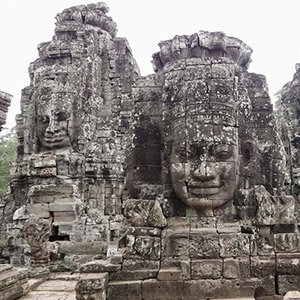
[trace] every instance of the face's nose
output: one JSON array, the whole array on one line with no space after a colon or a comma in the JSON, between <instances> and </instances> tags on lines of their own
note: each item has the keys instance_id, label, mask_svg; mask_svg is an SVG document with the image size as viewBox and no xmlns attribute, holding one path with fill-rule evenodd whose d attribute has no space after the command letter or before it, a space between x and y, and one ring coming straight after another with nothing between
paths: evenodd
<instances>
[{"instance_id":1,"label":"face's nose","mask_svg":"<svg viewBox=\"0 0 300 300\"><path fill-rule=\"evenodd\" d=\"M204 182L205 181L209 181L215 179L216 175L215 171L211 162L207 162L206 160L202 160L204 161L199 161L198 165L196 166L192 172L192 176L196 179Z\"/></svg>"},{"instance_id":2,"label":"face's nose","mask_svg":"<svg viewBox=\"0 0 300 300\"><path fill-rule=\"evenodd\" d=\"M48 127L47 125L46 132L49 133L55 133L58 129L58 125L56 120L51 115L49 122Z\"/></svg>"}]
</instances>

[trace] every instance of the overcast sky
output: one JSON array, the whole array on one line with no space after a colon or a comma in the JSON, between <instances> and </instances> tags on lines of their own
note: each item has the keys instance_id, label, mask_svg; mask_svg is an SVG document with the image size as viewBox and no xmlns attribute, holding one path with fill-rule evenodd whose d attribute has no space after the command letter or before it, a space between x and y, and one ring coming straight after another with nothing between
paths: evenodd
<instances>
[{"instance_id":1,"label":"overcast sky","mask_svg":"<svg viewBox=\"0 0 300 300\"><path fill-rule=\"evenodd\" d=\"M109 14L118 25L118 36L127 38L143 75L152 74L151 55L159 49L157 45L160 41L173 38L177 34L192 34L201 30L225 32L227 36L233 36L241 39L253 49L252 62L249 71L266 75L271 98L287 82L291 80L295 70L295 64L300 62L300 27L299 22L300 0L199 0L107 0L106 2L110 8ZM76 5L92 3L94 1L78 0L1 0L0 5L1 14L0 23L1 43L0 54L0 90L10 93L14 96L8 115L7 126L11 127L15 125L15 114L19 112L20 94L22 89L29 84L28 67L30 62L38 58L37 47L39 43L51 40L54 33L55 16L64 9Z\"/></svg>"}]
</instances>

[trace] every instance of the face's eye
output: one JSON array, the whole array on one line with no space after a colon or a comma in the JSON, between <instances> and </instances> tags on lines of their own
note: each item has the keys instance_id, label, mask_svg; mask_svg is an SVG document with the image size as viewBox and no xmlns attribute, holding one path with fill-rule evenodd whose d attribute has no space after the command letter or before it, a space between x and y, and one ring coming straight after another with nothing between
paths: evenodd
<instances>
[{"instance_id":1,"label":"face's eye","mask_svg":"<svg viewBox=\"0 0 300 300\"><path fill-rule=\"evenodd\" d=\"M60 112L56 114L56 120L59 121L63 121L67 120L67 116L68 117L66 113L64 112Z\"/></svg>"},{"instance_id":2,"label":"face's eye","mask_svg":"<svg viewBox=\"0 0 300 300\"><path fill-rule=\"evenodd\" d=\"M205 153L205 149L203 147L196 145L191 145L190 147L190 151L187 151L190 158L194 158L199 159L199 157L200 157Z\"/></svg>"},{"instance_id":3,"label":"face's eye","mask_svg":"<svg viewBox=\"0 0 300 300\"><path fill-rule=\"evenodd\" d=\"M217 151L215 155L216 159L216 161L225 161L232 157L233 156L233 152L229 150L221 150Z\"/></svg>"},{"instance_id":4,"label":"face's eye","mask_svg":"<svg viewBox=\"0 0 300 300\"><path fill-rule=\"evenodd\" d=\"M49 122L49 117L45 115L43 116L39 116L39 122L41 123L48 124Z\"/></svg>"},{"instance_id":5,"label":"face's eye","mask_svg":"<svg viewBox=\"0 0 300 300\"><path fill-rule=\"evenodd\" d=\"M185 162L186 160L186 155L185 151L179 151L175 152L174 154L174 151L171 155L171 160L174 162Z\"/></svg>"}]
</instances>

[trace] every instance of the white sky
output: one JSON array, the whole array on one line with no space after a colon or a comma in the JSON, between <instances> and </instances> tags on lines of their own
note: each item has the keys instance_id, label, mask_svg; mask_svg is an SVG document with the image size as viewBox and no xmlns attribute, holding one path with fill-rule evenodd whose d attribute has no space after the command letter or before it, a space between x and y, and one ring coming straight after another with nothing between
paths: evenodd
<instances>
[{"instance_id":1,"label":"white sky","mask_svg":"<svg viewBox=\"0 0 300 300\"><path fill-rule=\"evenodd\" d=\"M295 70L295 64L300 61L300 27L299 22L300 0L187 0L183 1L175 0L107 0L106 2L110 8L109 14L118 25L118 36L127 38L143 75L152 73L151 58L152 54L160 49L157 45L160 41L173 38L177 34L192 34L201 30L225 32L227 36L233 36L241 39L253 49L252 62L249 71L266 75L271 98L286 83L291 80ZM20 112L19 107L21 90L29 84L28 67L30 62L38 58L37 47L39 43L51 40L54 33L55 16L64 9L76 5L92 3L92 0L1 0L0 5L1 16L0 21L0 35L1 39L0 58L0 90L10 93L14 96L9 112L6 126L11 127L15 125L15 114Z\"/></svg>"}]
</instances>

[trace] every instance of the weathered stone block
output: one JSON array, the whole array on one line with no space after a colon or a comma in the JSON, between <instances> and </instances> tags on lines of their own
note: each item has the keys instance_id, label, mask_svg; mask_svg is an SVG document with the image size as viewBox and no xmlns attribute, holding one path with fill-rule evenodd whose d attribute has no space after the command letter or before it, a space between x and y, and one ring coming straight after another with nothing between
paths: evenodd
<instances>
[{"instance_id":1,"label":"weathered stone block","mask_svg":"<svg viewBox=\"0 0 300 300\"><path fill-rule=\"evenodd\" d=\"M131 199L126 201L124 211L124 213L127 218L129 222L132 226L143 227L141 226L150 227L166 227L167 223L162 211L160 204L157 200L135 200Z\"/></svg>"},{"instance_id":2,"label":"weathered stone block","mask_svg":"<svg viewBox=\"0 0 300 300\"><path fill-rule=\"evenodd\" d=\"M193 260L191 263L191 279L217 279L221 277L222 276L223 262L221 259L217 260L211 259L204 259L202 260Z\"/></svg>"},{"instance_id":3,"label":"weathered stone block","mask_svg":"<svg viewBox=\"0 0 300 300\"><path fill-rule=\"evenodd\" d=\"M125 253L124 254L124 258L129 259L141 259L141 258L153 260L161 258L160 257L160 238L145 236L137 236L127 235L127 239L126 244L127 244Z\"/></svg>"},{"instance_id":4,"label":"weathered stone block","mask_svg":"<svg viewBox=\"0 0 300 300\"><path fill-rule=\"evenodd\" d=\"M109 279L108 273L99 273L97 274L88 274L82 275L80 280L77 283L75 288L76 292L76 298L79 299L85 299L83 295L88 295L92 296L94 295L99 298L95 298L93 299L106 300L106 289L108 282L108 277Z\"/></svg>"},{"instance_id":5,"label":"weathered stone block","mask_svg":"<svg viewBox=\"0 0 300 300\"><path fill-rule=\"evenodd\" d=\"M195 234L190 236L189 252L189 256L191 259L210 258L219 258L220 256L220 252L221 248L219 242L219 236L216 234L210 234L204 235L202 236L198 234Z\"/></svg>"},{"instance_id":6,"label":"weathered stone block","mask_svg":"<svg viewBox=\"0 0 300 300\"><path fill-rule=\"evenodd\" d=\"M142 282L142 299L147 300L164 300L183 299L185 295L184 296L185 290L185 285L186 285L184 281L177 281L175 285L173 281L160 281L153 279L151 280L146 280ZM185 297L188 297L187 293Z\"/></svg>"},{"instance_id":7,"label":"weathered stone block","mask_svg":"<svg viewBox=\"0 0 300 300\"><path fill-rule=\"evenodd\" d=\"M174 281L181 280L182 278L182 273L180 269L160 269L158 273L157 279L161 281L165 280L168 281Z\"/></svg>"},{"instance_id":8,"label":"weathered stone block","mask_svg":"<svg viewBox=\"0 0 300 300\"><path fill-rule=\"evenodd\" d=\"M220 256L223 257L233 257L248 256L250 253L250 243L249 236L246 234L220 234L220 237L219 237L221 249L220 250Z\"/></svg>"},{"instance_id":9,"label":"weathered stone block","mask_svg":"<svg viewBox=\"0 0 300 300\"><path fill-rule=\"evenodd\" d=\"M158 271L160 266L160 265L159 261L155 260L141 260L133 259L135 260L124 259L122 266L122 269L125 270L154 270Z\"/></svg>"},{"instance_id":10,"label":"weathered stone block","mask_svg":"<svg viewBox=\"0 0 300 300\"><path fill-rule=\"evenodd\" d=\"M278 275L277 281L278 289L280 295L284 295L289 291L295 291L300 290L300 276L298 275Z\"/></svg>"},{"instance_id":11,"label":"weathered stone block","mask_svg":"<svg viewBox=\"0 0 300 300\"><path fill-rule=\"evenodd\" d=\"M242 232L241 231L241 226L240 222L224 222L218 221L216 225L217 229L217 232L221 234L238 233Z\"/></svg>"},{"instance_id":12,"label":"weathered stone block","mask_svg":"<svg viewBox=\"0 0 300 300\"><path fill-rule=\"evenodd\" d=\"M269 276L266 276L261 278L261 284L256 288L255 292L255 296L260 297L269 297L275 297L275 294L277 294L275 287L275 276L271 276L273 275ZM274 298L270 298L272 299Z\"/></svg>"},{"instance_id":13,"label":"weathered stone block","mask_svg":"<svg viewBox=\"0 0 300 300\"><path fill-rule=\"evenodd\" d=\"M17 271L11 270L9 271L8 271L0 273L0 290L4 289L16 283L19 279L19 273Z\"/></svg>"},{"instance_id":14,"label":"weathered stone block","mask_svg":"<svg viewBox=\"0 0 300 300\"><path fill-rule=\"evenodd\" d=\"M255 277L274 276L276 267L275 256L255 256L250 258L251 262L251 276Z\"/></svg>"},{"instance_id":15,"label":"weathered stone block","mask_svg":"<svg viewBox=\"0 0 300 300\"><path fill-rule=\"evenodd\" d=\"M72 212L76 211L76 205L73 203L53 203L49 204L49 210L52 212Z\"/></svg>"},{"instance_id":16,"label":"weathered stone block","mask_svg":"<svg viewBox=\"0 0 300 300\"><path fill-rule=\"evenodd\" d=\"M121 269L121 265L119 264L114 264L110 263L110 260L95 260L85 264L80 267L79 271L83 273L92 273L111 272L115 272Z\"/></svg>"},{"instance_id":17,"label":"weathered stone block","mask_svg":"<svg viewBox=\"0 0 300 300\"><path fill-rule=\"evenodd\" d=\"M123 281L125 277L126 280L143 280L153 278L157 278L158 272L157 268L153 270L149 269L144 269L140 270L138 269L136 270L122 270L112 273L110 273L110 280L115 281Z\"/></svg>"},{"instance_id":18,"label":"weathered stone block","mask_svg":"<svg viewBox=\"0 0 300 300\"><path fill-rule=\"evenodd\" d=\"M300 275L300 253L277 253L276 256L276 273L282 275L290 275L294 274L295 275Z\"/></svg>"},{"instance_id":19,"label":"weathered stone block","mask_svg":"<svg viewBox=\"0 0 300 300\"><path fill-rule=\"evenodd\" d=\"M141 236L159 237L160 237L161 233L161 229L153 227L128 227L128 232L127 230L128 235Z\"/></svg>"},{"instance_id":20,"label":"weathered stone block","mask_svg":"<svg viewBox=\"0 0 300 300\"><path fill-rule=\"evenodd\" d=\"M162 234L162 257L179 257L182 259L188 259L189 255L189 236L188 231L184 229L182 230L178 230L174 229L176 230L164 230Z\"/></svg>"},{"instance_id":21,"label":"weathered stone block","mask_svg":"<svg viewBox=\"0 0 300 300\"><path fill-rule=\"evenodd\" d=\"M141 292L142 294L141 287L141 281L126 281L116 282L110 281L107 287L107 300L127 300L125 299L132 300L141 300Z\"/></svg>"},{"instance_id":22,"label":"weathered stone block","mask_svg":"<svg viewBox=\"0 0 300 300\"><path fill-rule=\"evenodd\" d=\"M284 300L300 300L300 292L298 291L290 291L286 293L283 299Z\"/></svg>"},{"instance_id":23,"label":"weathered stone block","mask_svg":"<svg viewBox=\"0 0 300 300\"><path fill-rule=\"evenodd\" d=\"M11 300L9 299L15 300L13 299L18 299L23 296L23 289L21 285L22 284L17 283L17 284L10 286L2 290L0 290L0 299L4 299L5 300L7 299Z\"/></svg>"},{"instance_id":24,"label":"weathered stone block","mask_svg":"<svg viewBox=\"0 0 300 300\"><path fill-rule=\"evenodd\" d=\"M243 257L241 258L224 258L223 267L223 277L227 279L241 279L250 278L250 258L248 257Z\"/></svg>"},{"instance_id":25,"label":"weathered stone block","mask_svg":"<svg viewBox=\"0 0 300 300\"><path fill-rule=\"evenodd\" d=\"M72 222L76 219L76 215L74 211L55 211L54 213L53 211L54 221L54 222L58 223L62 222L63 223L68 222Z\"/></svg>"},{"instance_id":26,"label":"weathered stone block","mask_svg":"<svg viewBox=\"0 0 300 300\"><path fill-rule=\"evenodd\" d=\"M47 203L36 203L32 204L28 204L27 208L29 216L31 214L35 215L39 217L45 218L49 218L50 217L49 206Z\"/></svg>"},{"instance_id":27,"label":"weathered stone block","mask_svg":"<svg viewBox=\"0 0 300 300\"><path fill-rule=\"evenodd\" d=\"M275 252L294 252L292 253L300 252L300 243L299 234L297 233L277 233L279 234L274 234L274 240L275 248Z\"/></svg>"},{"instance_id":28,"label":"weathered stone block","mask_svg":"<svg viewBox=\"0 0 300 300\"><path fill-rule=\"evenodd\" d=\"M168 281L146 280L142 282L142 299L147 300L162 300L185 299L198 299L217 298L215 299L234 298L253 297L255 290L260 283L258 280L241 281L233 280L225 280L218 279L214 280L201 280L181 281L177 281L175 285L173 281Z\"/></svg>"},{"instance_id":29,"label":"weathered stone block","mask_svg":"<svg viewBox=\"0 0 300 300\"><path fill-rule=\"evenodd\" d=\"M84 242L64 241L59 241L61 242L57 242L59 246L58 248L58 252L64 254L75 254L82 255L87 254L85 255L91 254L93 255L106 254L107 250L107 243L101 242L102 241Z\"/></svg>"}]
</instances>

